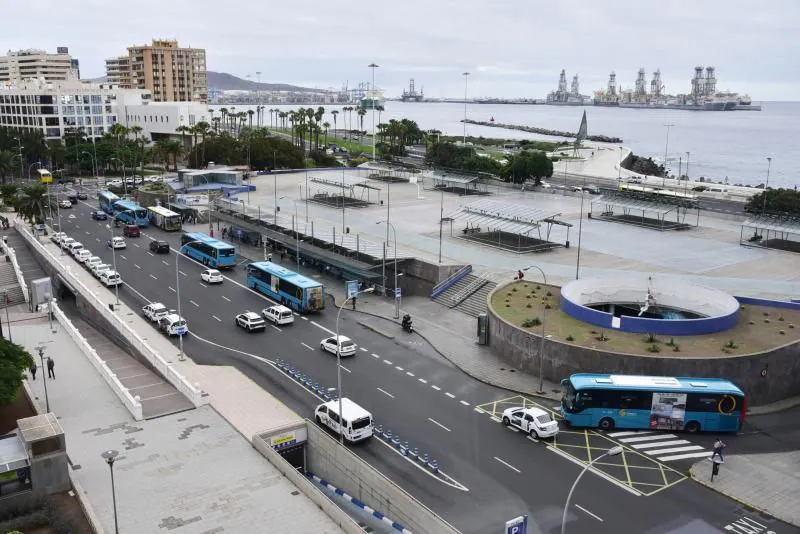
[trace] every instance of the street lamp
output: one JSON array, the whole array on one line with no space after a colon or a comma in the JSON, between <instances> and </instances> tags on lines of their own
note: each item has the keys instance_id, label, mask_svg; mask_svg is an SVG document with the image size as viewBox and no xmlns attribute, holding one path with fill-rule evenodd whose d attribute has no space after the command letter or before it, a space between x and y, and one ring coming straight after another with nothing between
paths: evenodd
<instances>
[{"instance_id":1,"label":"street lamp","mask_svg":"<svg viewBox=\"0 0 800 534\"><path fill-rule=\"evenodd\" d=\"M768 166L765 187L763 193L762 215L764 215L766 211L767 196L771 163L772 158L767 156Z\"/></svg>"},{"instance_id":2,"label":"street lamp","mask_svg":"<svg viewBox=\"0 0 800 534\"><path fill-rule=\"evenodd\" d=\"M468 72L465 72L461 74L464 76L465 84L464 110L463 129L463 144L466 145L467 111L467 98L468 80L468 76L472 73Z\"/></svg>"},{"instance_id":3,"label":"street lamp","mask_svg":"<svg viewBox=\"0 0 800 534\"><path fill-rule=\"evenodd\" d=\"M664 166L664 175L662 179L662 188L665 187L665 183L667 174L667 167L668 147L670 128L674 126L674 124L667 124L663 125L667 128L666 135L665 149Z\"/></svg>"},{"instance_id":4,"label":"street lamp","mask_svg":"<svg viewBox=\"0 0 800 534\"><path fill-rule=\"evenodd\" d=\"M87 151L83 150L85 151L81 151L81 154L85 154L89 155L92 160L93 171L93 175L95 179L97 178L97 174L96 161L95 156L91 153Z\"/></svg>"},{"instance_id":5,"label":"street lamp","mask_svg":"<svg viewBox=\"0 0 800 534\"><path fill-rule=\"evenodd\" d=\"M546 311L546 303L542 308L541 334L540 337L539 362L539 385L537 393L542 394L544 393L543 384L543 367L544 349L545 333ZM547 280L544 272L538 265L532 265L522 269L522 271L527 271L532 268L538 270L542 276L545 287L547 287Z\"/></svg>"},{"instance_id":6,"label":"street lamp","mask_svg":"<svg viewBox=\"0 0 800 534\"><path fill-rule=\"evenodd\" d=\"M441 264L442 262L442 248L443 226L443 196L444 190L443 188L439 191L441 192L440 213L440 221L439 244L439 248L438 263Z\"/></svg>"},{"instance_id":7,"label":"street lamp","mask_svg":"<svg viewBox=\"0 0 800 534\"><path fill-rule=\"evenodd\" d=\"M380 66L372 62L368 67L372 69L372 89L373 93L372 98L372 105L371 103L372 111L372 156L374 162L376 158L376 149L375 114L376 102L377 94L375 88L375 69Z\"/></svg>"},{"instance_id":8,"label":"street lamp","mask_svg":"<svg viewBox=\"0 0 800 534\"><path fill-rule=\"evenodd\" d=\"M181 255L180 248L176 254L175 264L176 284L177 310L179 319L183 319L181 312L180 286L179 277L179 259ZM178 358L180 362L185 360L185 355L183 345L183 338L184 334L179 334L179 354ZM196 241L190 241L183 245L189 245L198 242Z\"/></svg>"},{"instance_id":9,"label":"street lamp","mask_svg":"<svg viewBox=\"0 0 800 534\"><path fill-rule=\"evenodd\" d=\"M578 475L573 484L568 495L566 503L564 508L562 517L561 534L565 534L566 530L566 519L569 506L574 491L578 483L591 466L603 458L609 456L617 456L623 452L623 448L620 446L616 446L586 464L580 474Z\"/></svg>"},{"instance_id":10,"label":"street lamp","mask_svg":"<svg viewBox=\"0 0 800 534\"><path fill-rule=\"evenodd\" d=\"M294 203L295 209L295 214L291 217L293 217L293 225L296 235L296 253L297 267L297 271L299 274L300 266L300 251L299 228L299 222L297 206L297 199L292 199ZM279 198L282 200L290 197L283 196Z\"/></svg>"},{"instance_id":11,"label":"street lamp","mask_svg":"<svg viewBox=\"0 0 800 534\"><path fill-rule=\"evenodd\" d=\"M110 158L109 157L109 161L116 161L120 162L122 166L123 182L124 194L127 195L127 185L126 176L125 163L121 159L114 157ZM134 184L135 182L135 174L134 176Z\"/></svg>"},{"instance_id":12,"label":"street lamp","mask_svg":"<svg viewBox=\"0 0 800 534\"><path fill-rule=\"evenodd\" d=\"M115 534L119 534L116 500L115 488L114 471L113 467L115 462L119 455L118 451L114 450L109 450L102 453L100 457L104 458L110 469L112 495L114 518Z\"/></svg>"},{"instance_id":13,"label":"street lamp","mask_svg":"<svg viewBox=\"0 0 800 534\"><path fill-rule=\"evenodd\" d=\"M396 231L394 225L387 220L382 220L375 223L379 225L385 223L387 227L392 229L394 241L394 288L395 310L394 318L397 319L399 318L399 312L400 302L397 294L398 282L397 248Z\"/></svg>"},{"instance_id":14,"label":"street lamp","mask_svg":"<svg viewBox=\"0 0 800 534\"><path fill-rule=\"evenodd\" d=\"M579 278L580 258L581 249L582 233L582 223L584 206L585 192L586 187L585 180L585 175L584 180L583 187L581 187L581 202L579 222L578 248L577 252L576 267L576 280L580 279Z\"/></svg>"},{"instance_id":15,"label":"street lamp","mask_svg":"<svg viewBox=\"0 0 800 534\"><path fill-rule=\"evenodd\" d=\"M371 293L375 290L372 288L368 288L357 292L345 299L345 301L340 305L337 313L336 324L337 363L337 386L339 398L339 434L340 444L343 444L343 432L342 417L343 413L342 402L343 395L342 394L341 369L341 350L339 332L339 322L341 313L348 301L363 293Z\"/></svg>"},{"instance_id":16,"label":"street lamp","mask_svg":"<svg viewBox=\"0 0 800 534\"><path fill-rule=\"evenodd\" d=\"M112 250L112 256L113 268L115 272L117 272L116 261L116 256L115 251L116 249L114 245L114 231L111 225L106 224L106 228L110 230L111 241L110 243ZM115 310L120 304L119 299L118 288L119 284L115 284L115 299L116 297Z\"/></svg>"},{"instance_id":17,"label":"street lamp","mask_svg":"<svg viewBox=\"0 0 800 534\"><path fill-rule=\"evenodd\" d=\"M23 169L24 171L24 161L22 155L22 151L23 147L21 143L21 139L15 137L14 139L18 141L19 160L20 168L20 180L24 179Z\"/></svg>"},{"instance_id":18,"label":"street lamp","mask_svg":"<svg viewBox=\"0 0 800 534\"><path fill-rule=\"evenodd\" d=\"M44 371L45 367L44 354L45 347L39 344L36 348L41 361L41 366L42 376L44 383L44 388L46 404L46 412L49 413L50 412L49 403L49 399L47 389L47 376ZM9 337L10 335L10 322L9 324Z\"/></svg>"},{"instance_id":19,"label":"street lamp","mask_svg":"<svg viewBox=\"0 0 800 534\"><path fill-rule=\"evenodd\" d=\"M28 166L28 170L27 172L29 181L31 178L31 167L33 167L35 165L40 165L41 167L41 163L37 161L38 162L34 162Z\"/></svg>"}]
</instances>

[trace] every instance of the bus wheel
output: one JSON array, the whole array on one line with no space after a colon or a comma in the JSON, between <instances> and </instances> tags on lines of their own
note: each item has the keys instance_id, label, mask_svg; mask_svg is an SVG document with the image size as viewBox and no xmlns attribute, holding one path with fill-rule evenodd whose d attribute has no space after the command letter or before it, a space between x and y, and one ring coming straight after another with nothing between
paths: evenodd
<instances>
[{"instance_id":1,"label":"bus wheel","mask_svg":"<svg viewBox=\"0 0 800 534\"><path fill-rule=\"evenodd\" d=\"M700 431L701 427L700 423L696 421L692 420L694 421L690 421L686 424L685 429L688 433L693 434L697 433Z\"/></svg>"},{"instance_id":2,"label":"bus wheel","mask_svg":"<svg viewBox=\"0 0 800 534\"><path fill-rule=\"evenodd\" d=\"M614 428L615 424L613 419L609 418L605 418L601 419L599 423L599 427L603 430L610 430Z\"/></svg>"}]
</instances>

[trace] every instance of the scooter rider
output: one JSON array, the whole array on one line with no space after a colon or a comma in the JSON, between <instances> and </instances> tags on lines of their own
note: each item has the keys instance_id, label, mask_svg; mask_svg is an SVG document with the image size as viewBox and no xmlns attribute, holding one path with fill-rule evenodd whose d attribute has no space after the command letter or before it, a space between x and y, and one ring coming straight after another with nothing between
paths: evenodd
<instances>
[{"instance_id":1,"label":"scooter rider","mask_svg":"<svg viewBox=\"0 0 800 534\"><path fill-rule=\"evenodd\" d=\"M410 329L412 325L412 320L410 315L406 313L403 317L402 322L402 326L404 330L410 330Z\"/></svg>"}]
</instances>

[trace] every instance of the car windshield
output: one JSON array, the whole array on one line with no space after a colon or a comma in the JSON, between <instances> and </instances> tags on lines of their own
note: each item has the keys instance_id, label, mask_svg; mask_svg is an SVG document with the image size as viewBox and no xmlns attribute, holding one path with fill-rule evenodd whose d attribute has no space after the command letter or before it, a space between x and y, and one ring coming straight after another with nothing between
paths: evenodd
<instances>
[{"instance_id":1,"label":"car windshield","mask_svg":"<svg viewBox=\"0 0 800 534\"><path fill-rule=\"evenodd\" d=\"M342 341L341 344L342 348L347 348L355 346L355 344L351 341Z\"/></svg>"}]
</instances>

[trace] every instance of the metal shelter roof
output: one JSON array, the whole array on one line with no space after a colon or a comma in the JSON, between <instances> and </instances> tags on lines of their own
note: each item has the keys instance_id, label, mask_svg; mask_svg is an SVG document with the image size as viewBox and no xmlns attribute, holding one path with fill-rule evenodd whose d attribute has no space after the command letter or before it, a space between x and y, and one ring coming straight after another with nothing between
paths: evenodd
<instances>
[{"instance_id":1,"label":"metal shelter roof","mask_svg":"<svg viewBox=\"0 0 800 534\"><path fill-rule=\"evenodd\" d=\"M29 460L25 445L22 439L15 434L11 434L0 439L0 473L7 473L25 467L29 466Z\"/></svg>"},{"instance_id":2,"label":"metal shelter roof","mask_svg":"<svg viewBox=\"0 0 800 534\"><path fill-rule=\"evenodd\" d=\"M591 201L592 205L599 203L609 206L613 206L625 209L630 209L640 211L646 211L658 213L659 215L663 216L675 210L678 206L674 204L667 204L645 200L640 200L621 197L613 197L601 196Z\"/></svg>"},{"instance_id":3,"label":"metal shelter roof","mask_svg":"<svg viewBox=\"0 0 800 534\"><path fill-rule=\"evenodd\" d=\"M538 229L543 222L555 224L571 226L570 224L555 219L561 213L548 210L538 209L522 205L485 199L476 201L464 206L460 206L459 210L450 215L454 218L464 220L477 226L481 225L512 233L526 234L533 230Z\"/></svg>"},{"instance_id":4,"label":"metal shelter roof","mask_svg":"<svg viewBox=\"0 0 800 534\"><path fill-rule=\"evenodd\" d=\"M315 177L310 177L309 181L313 183L319 184L327 188L339 190L352 190L356 187L359 187L372 190L381 190L381 188L370 184L369 181L351 177L344 175L341 180L337 180Z\"/></svg>"},{"instance_id":5,"label":"metal shelter roof","mask_svg":"<svg viewBox=\"0 0 800 534\"><path fill-rule=\"evenodd\" d=\"M436 175L434 174L431 178L435 181L439 181L448 183L455 184L463 185L472 183L479 178L475 176L453 175Z\"/></svg>"},{"instance_id":6,"label":"metal shelter roof","mask_svg":"<svg viewBox=\"0 0 800 534\"><path fill-rule=\"evenodd\" d=\"M800 234L800 218L791 217L767 216L759 216L748 219L741 225L745 227L755 228L772 231L796 234Z\"/></svg>"}]
</instances>

